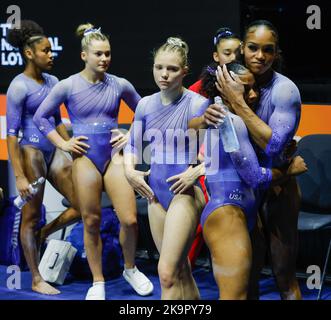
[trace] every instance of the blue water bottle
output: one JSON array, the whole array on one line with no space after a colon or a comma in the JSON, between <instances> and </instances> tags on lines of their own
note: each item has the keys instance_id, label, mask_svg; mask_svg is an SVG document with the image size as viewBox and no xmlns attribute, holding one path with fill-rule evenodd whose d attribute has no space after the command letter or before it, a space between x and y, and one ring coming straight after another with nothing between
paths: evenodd
<instances>
[{"instance_id":1,"label":"blue water bottle","mask_svg":"<svg viewBox=\"0 0 331 320\"><path fill-rule=\"evenodd\" d=\"M222 106L225 111L226 111L226 115L224 119L224 121L219 127L220 132L223 145L224 149L225 152L229 153L233 152L238 151L240 147L236 132L231 118L227 106L225 106L221 98L222 97L216 96L214 99L215 104Z\"/></svg>"}]
</instances>

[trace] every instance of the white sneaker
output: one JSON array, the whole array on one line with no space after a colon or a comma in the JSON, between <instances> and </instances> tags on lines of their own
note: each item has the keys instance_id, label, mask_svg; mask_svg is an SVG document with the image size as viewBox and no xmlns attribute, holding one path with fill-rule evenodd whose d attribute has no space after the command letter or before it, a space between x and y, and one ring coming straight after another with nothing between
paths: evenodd
<instances>
[{"instance_id":1,"label":"white sneaker","mask_svg":"<svg viewBox=\"0 0 331 320\"><path fill-rule=\"evenodd\" d=\"M103 282L95 282L92 287L90 287L87 293L85 300L106 300L105 297L105 283Z\"/></svg>"},{"instance_id":2,"label":"white sneaker","mask_svg":"<svg viewBox=\"0 0 331 320\"><path fill-rule=\"evenodd\" d=\"M123 274L123 276L125 279L139 295L144 296L146 296L152 293L154 288L152 283L143 273L138 270L136 266L132 269L124 269Z\"/></svg>"}]
</instances>

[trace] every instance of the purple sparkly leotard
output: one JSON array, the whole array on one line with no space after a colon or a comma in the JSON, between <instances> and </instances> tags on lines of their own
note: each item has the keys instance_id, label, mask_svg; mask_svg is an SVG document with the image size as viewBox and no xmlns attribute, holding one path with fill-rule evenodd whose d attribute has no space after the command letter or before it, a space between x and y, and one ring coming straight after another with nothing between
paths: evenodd
<instances>
[{"instance_id":1,"label":"purple sparkly leotard","mask_svg":"<svg viewBox=\"0 0 331 320\"><path fill-rule=\"evenodd\" d=\"M263 150L256 145L254 145L259 161L262 166L270 168L282 166L286 161L284 154L284 149L288 143L292 140L298 127L301 114L301 103L300 92L294 83L286 77L276 72L274 72L271 80L265 86L260 89L260 99L255 112L272 130L272 135L266 148ZM259 188L255 190L256 197L261 202L265 194L265 190Z\"/></svg>"},{"instance_id":2,"label":"purple sparkly leotard","mask_svg":"<svg viewBox=\"0 0 331 320\"><path fill-rule=\"evenodd\" d=\"M45 135L54 130L54 126L48 121L48 117L58 110L60 104L64 102L67 108L72 125L74 136L87 136L88 140L86 142L90 147L85 155L91 160L102 175L104 174L111 159L112 147L109 142L111 139L111 130L118 127L118 117L120 102L122 98L134 112L140 97L130 82L125 79L109 74L105 74L103 81L93 84L89 82L78 73L60 82L56 85L42 104L34 116L34 120L40 131Z\"/></svg>"},{"instance_id":3,"label":"purple sparkly leotard","mask_svg":"<svg viewBox=\"0 0 331 320\"><path fill-rule=\"evenodd\" d=\"M176 100L170 104L166 106L162 104L160 92L143 98L138 105L129 141L125 149L125 153L133 153L141 162L142 150L142 140L146 141L150 143L151 151L151 170L149 178L149 184L158 200L166 211L175 195L169 189L173 182L166 182L167 178L185 171L191 162L195 160L198 153L198 148L196 132L193 130L188 130L188 122L201 107L205 108L209 105L209 101L203 97L189 90L185 90L183 94Z\"/></svg>"},{"instance_id":4,"label":"purple sparkly leotard","mask_svg":"<svg viewBox=\"0 0 331 320\"><path fill-rule=\"evenodd\" d=\"M205 147L205 155L206 177L208 182L210 194L210 199L203 211L200 222L202 227L210 214L220 207L227 205L239 206L244 211L247 221L248 229L252 230L256 221L257 211L257 204L254 193L255 189L260 186L267 187L272 179L272 174L271 169L260 167L255 151L250 141L247 129L241 118L235 115L230 113L234 126L236 130L240 146L238 151L230 153L224 152L222 141L220 135L220 130L212 128L207 129L204 143Z\"/></svg>"},{"instance_id":5,"label":"purple sparkly leotard","mask_svg":"<svg viewBox=\"0 0 331 320\"><path fill-rule=\"evenodd\" d=\"M40 150L43 154L47 165L49 165L52 159L55 149L48 139L42 135L32 120L33 116L40 105L48 95L54 85L58 82L57 78L46 73L42 74L44 81L43 85L30 78L23 73L21 73L12 80L7 92L7 110L6 114L7 124L7 135L18 136L21 129L23 136L19 143L22 146L28 145ZM59 110L47 120L55 127L61 123L60 111Z\"/></svg>"},{"instance_id":6,"label":"purple sparkly leotard","mask_svg":"<svg viewBox=\"0 0 331 320\"><path fill-rule=\"evenodd\" d=\"M256 111L259 118L269 125L272 130L272 136L265 150L257 149L257 154L261 164L267 167L278 166L284 163L283 151L285 147L293 138L299 124L301 113L301 100L299 91L295 84L288 78L276 72L274 72L272 79L268 84L260 89L260 99Z\"/></svg>"}]
</instances>

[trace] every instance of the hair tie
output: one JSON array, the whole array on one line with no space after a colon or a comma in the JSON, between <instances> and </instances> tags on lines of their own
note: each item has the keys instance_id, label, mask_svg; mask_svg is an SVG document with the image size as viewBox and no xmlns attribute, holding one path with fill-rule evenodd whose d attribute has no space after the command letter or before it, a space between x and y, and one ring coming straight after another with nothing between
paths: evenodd
<instances>
[{"instance_id":1,"label":"hair tie","mask_svg":"<svg viewBox=\"0 0 331 320\"><path fill-rule=\"evenodd\" d=\"M214 67L208 66L207 66L206 70L210 75L215 76L216 76L216 69L212 68Z\"/></svg>"},{"instance_id":2,"label":"hair tie","mask_svg":"<svg viewBox=\"0 0 331 320\"><path fill-rule=\"evenodd\" d=\"M228 37L233 36L233 32L229 31L230 30L226 30L224 31L223 31L217 34L214 38L214 45L216 45L221 38L225 38Z\"/></svg>"},{"instance_id":3,"label":"hair tie","mask_svg":"<svg viewBox=\"0 0 331 320\"><path fill-rule=\"evenodd\" d=\"M90 34L95 33L102 34L101 31L101 27L97 28L99 29L94 28L90 28L86 30L85 30L83 35L84 37Z\"/></svg>"}]
</instances>

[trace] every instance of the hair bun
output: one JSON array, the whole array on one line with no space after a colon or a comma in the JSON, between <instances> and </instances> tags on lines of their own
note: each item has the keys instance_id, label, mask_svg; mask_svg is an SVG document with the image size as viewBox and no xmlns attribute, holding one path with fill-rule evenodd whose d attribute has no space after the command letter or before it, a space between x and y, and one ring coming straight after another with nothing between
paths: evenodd
<instances>
[{"instance_id":1,"label":"hair bun","mask_svg":"<svg viewBox=\"0 0 331 320\"><path fill-rule=\"evenodd\" d=\"M76 30L76 34L79 38L83 38L84 36L84 34L86 30L94 28L94 27L95 26L90 23L85 23L87 24L82 24L78 26Z\"/></svg>"},{"instance_id":2,"label":"hair bun","mask_svg":"<svg viewBox=\"0 0 331 320\"><path fill-rule=\"evenodd\" d=\"M182 39L175 37L169 37L166 42L168 45L181 47L185 49L186 53L188 53L189 49L187 44Z\"/></svg>"},{"instance_id":3,"label":"hair bun","mask_svg":"<svg viewBox=\"0 0 331 320\"><path fill-rule=\"evenodd\" d=\"M25 44L29 39L30 38L34 36L44 36L44 32L42 28L35 22L31 20L22 20L21 23L21 27L22 28L18 29L13 28L8 31L6 41L11 45L16 48L23 48Z\"/></svg>"}]
</instances>

